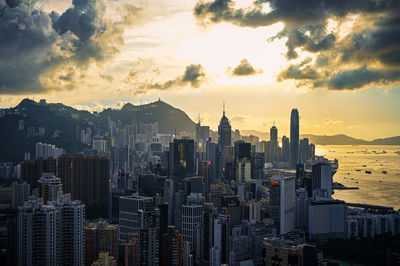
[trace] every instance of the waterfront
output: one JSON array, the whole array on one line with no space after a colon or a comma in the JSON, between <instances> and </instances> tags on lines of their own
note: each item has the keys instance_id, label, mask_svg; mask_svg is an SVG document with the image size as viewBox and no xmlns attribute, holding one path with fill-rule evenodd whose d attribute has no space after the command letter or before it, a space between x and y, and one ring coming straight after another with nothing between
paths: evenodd
<instances>
[{"instance_id":1,"label":"waterfront","mask_svg":"<svg viewBox=\"0 0 400 266\"><path fill-rule=\"evenodd\" d=\"M400 209L400 155L395 152L400 152L400 146L391 146L385 145L381 146L363 145L358 146L344 145L329 145L323 146L317 145L315 154L324 156L330 159L338 159L339 163L339 168L334 177L334 181L350 187L359 187L359 190L335 190L333 197L347 202L389 206L395 209ZM370 170L370 174L365 172ZM387 172L385 175L383 171Z\"/></svg>"}]
</instances>

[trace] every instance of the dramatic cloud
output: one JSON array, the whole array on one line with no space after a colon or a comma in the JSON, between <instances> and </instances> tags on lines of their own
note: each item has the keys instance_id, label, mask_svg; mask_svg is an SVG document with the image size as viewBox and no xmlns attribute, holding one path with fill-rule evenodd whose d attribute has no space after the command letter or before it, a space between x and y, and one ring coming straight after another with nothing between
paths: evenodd
<instances>
[{"instance_id":1,"label":"dramatic cloud","mask_svg":"<svg viewBox=\"0 0 400 266\"><path fill-rule=\"evenodd\" d=\"M243 59L239 64L240 65L236 66L232 71L229 67L228 71L229 71L231 75L236 76L248 76L262 73L264 71L260 70L257 70L249 63L247 59Z\"/></svg>"},{"instance_id":2,"label":"dramatic cloud","mask_svg":"<svg viewBox=\"0 0 400 266\"><path fill-rule=\"evenodd\" d=\"M51 90L62 90L75 88L84 76L87 69L94 62L101 63L114 57L118 52L123 43L122 35L126 26L132 23L138 10L131 6L126 6L126 14L117 21L112 22L104 17L105 6L101 1L91 0L72 0L73 6L60 15L55 12L47 13L40 9L40 5L33 0L0 0L0 94L38 93Z\"/></svg>"},{"instance_id":3,"label":"dramatic cloud","mask_svg":"<svg viewBox=\"0 0 400 266\"><path fill-rule=\"evenodd\" d=\"M142 94L147 92L151 90L168 90L173 88L177 88L184 87L188 85L192 87L197 88L204 82L207 80L207 76L203 68L200 64L196 65L192 64L187 66L185 72L180 76L174 79L168 81L164 83L150 83L142 85L134 89L133 92L135 94Z\"/></svg>"},{"instance_id":4,"label":"dramatic cloud","mask_svg":"<svg viewBox=\"0 0 400 266\"><path fill-rule=\"evenodd\" d=\"M397 70L400 65L400 1L396 0L383 1L379 0L352 1L344 0L333 1L327 0L307 0L303 1L291 0L257 0L248 8L237 8L233 0L215 0L211 2L199 1L194 9L194 14L201 23L212 23L227 22L244 27L256 27L269 26L278 22L283 22L285 26L281 32L269 39L270 42L278 38L285 38L287 49L286 57L290 61L304 56L305 51L311 58L298 63L292 63L278 75L278 80L292 79L297 81L299 86L315 87L325 87L330 89L349 90L362 88L366 85L379 84L398 84L400 77Z\"/></svg>"}]
</instances>

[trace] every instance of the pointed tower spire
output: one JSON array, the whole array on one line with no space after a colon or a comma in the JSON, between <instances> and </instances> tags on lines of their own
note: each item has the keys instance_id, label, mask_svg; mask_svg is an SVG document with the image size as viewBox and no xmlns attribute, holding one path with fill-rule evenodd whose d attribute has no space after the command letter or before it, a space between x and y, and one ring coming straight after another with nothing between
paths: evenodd
<instances>
[{"instance_id":1,"label":"pointed tower spire","mask_svg":"<svg viewBox=\"0 0 400 266\"><path fill-rule=\"evenodd\" d=\"M223 100L223 116L225 116L225 102Z\"/></svg>"},{"instance_id":2,"label":"pointed tower spire","mask_svg":"<svg viewBox=\"0 0 400 266\"><path fill-rule=\"evenodd\" d=\"M198 113L198 121L199 125L201 120L200 119L200 113Z\"/></svg>"}]
</instances>

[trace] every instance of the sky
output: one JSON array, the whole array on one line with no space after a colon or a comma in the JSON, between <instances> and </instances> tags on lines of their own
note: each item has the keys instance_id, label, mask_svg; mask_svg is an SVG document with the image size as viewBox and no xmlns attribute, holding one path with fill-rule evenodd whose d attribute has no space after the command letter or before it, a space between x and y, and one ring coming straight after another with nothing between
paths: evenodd
<instances>
[{"instance_id":1,"label":"sky","mask_svg":"<svg viewBox=\"0 0 400 266\"><path fill-rule=\"evenodd\" d=\"M201 123L216 129L222 114L223 101L233 129L253 129L265 132L275 123L281 135L288 135L291 108L298 108L300 115L300 133L332 135L341 133L368 140L400 135L400 1L364 0L278 0L216 0L212 1L186 0L143 0L139 1L117 0L0 0L0 108L16 106L23 98L45 99L49 102L61 102L79 109L102 111L103 107L120 108L124 103L145 104L160 99L184 111L196 122L200 114Z\"/></svg>"}]
</instances>

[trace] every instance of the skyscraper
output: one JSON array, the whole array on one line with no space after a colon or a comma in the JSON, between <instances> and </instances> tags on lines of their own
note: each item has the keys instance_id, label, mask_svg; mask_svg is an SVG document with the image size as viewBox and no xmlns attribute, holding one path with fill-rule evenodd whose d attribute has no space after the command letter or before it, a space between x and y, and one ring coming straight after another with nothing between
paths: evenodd
<instances>
[{"instance_id":1,"label":"skyscraper","mask_svg":"<svg viewBox=\"0 0 400 266\"><path fill-rule=\"evenodd\" d=\"M138 230L139 226L138 219L138 210L145 210L153 208L154 204L153 202L153 198L149 197L139 196L137 194L132 196L120 197L119 210L120 210L119 221L119 240L123 242L127 241L127 234L132 233Z\"/></svg>"},{"instance_id":2,"label":"skyscraper","mask_svg":"<svg viewBox=\"0 0 400 266\"><path fill-rule=\"evenodd\" d=\"M203 205L182 205L182 231L183 241L188 242L190 245L191 253L195 254L195 260L198 261L201 259L201 230L203 222L202 220L203 216Z\"/></svg>"},{"instance_id":3,"label":"skyscraper","mask_svg":"<svg viewBox=\"0 0 400 266\"><path fill-rule=\"evenodd\" d=\"M218 127L218 133L219 137L218 142L219 148L221 152L224 150L224 147L231 146L231 126L229 120L225 115L225 106L223 110L223 115L220 121L220 123Z\"/></svg>"},{"instance_id":4,"label":"skyscraper","mask_svg":"<svg viewBox=\"0 0 400 266\"><path fill-rule=\"evenodd\" d=\"M285 162L289 162L290 160L290 143L289 138L288 138L284 135L282 138L282 161Z\"/></svg>"},{"instance_id":5,"label":"skyscraper","mask_svg":"<svg viewBox=\"0 0 400 266\"><path fill-rule=\"evenodd\" d=\"M294 230L295 226L295 213L296 209L295 202L295 176L273 176L271 179L270 197L271 219L273 220L278 233L282 235Z\"/></svg>"},{"instance_id":6,"label":"skyscraper","mask_svg":"<svg viewBox=\"0 0 400 266\"><path fill-rule=\"evenodd\" d=\"M85 206L78 201L70 201L70 195L59 192L56 202L52 202L48 205L43 205L42 199L27 201L23 207L19 207L18 214L18 260L19 265L84 265L84 231L83 226L84 222Z\"/></svg>"},{"instance_id":7,"label":"skyscraper","mask_svg":"<svg viewBox=\"0 0 400 266\"><path fill-rule=\"evenodd\" d=\"M192 176L195 174L194 153L194 139L175 139L170 145L170 161L169 159L170 164L169 171L170 176L174 181L174 190L177 191L182 181L185 177Z\"/></svg>"},{"instance_id":8,"label":"skyscraper","mask_svg":"<svg viewBox=\"0 0 400 266\"><path fill-rule=\"evenodd\" d=\"M182 265L182 236L179 232L174 226L168 226L167 232L162 235L162 247L160 251L160 265L164 265L166 266L173 265L175 266Z\"/></svg>"},{"instance_id":9,"label":"skyscraper","mask_svg":"<svg viewBox=\"0 0 400 266\"><path fill-rule=\"evenodd\" d=\"M270 130L270 158L271 162L276 162L278 157L278 129L273 125Z\"/></svg>"},{"instance_id":10,"label":"skyscraper","mask_svg":"<svg viewBox=\"0 0 400 266\"><path fill-rule=\"evenodd\" d=\"M118 256L118 225L112 225L104 221L90 223L85 226L85 264L89 265L98 258L100 252L108 252L111 256L116 257Z\"/></svg>"},{"instance_id":11,"label":"skyscraper","mask_svg":"<svg viewBox=\"0 0 400 266\"><path fill-rule=\"evenodd\" d=\"M72 200L78 199L87 202L93 201L106 200L109 192L108 185L109 187L109 161L106 157L94 156L90 156L86 157L79 154L77 155L63 155L58 158L58 173L66 193L71 193Z\"/></svg>"},{"instance_id":12,"label":"skyscraper","mask_svg":"<svg viewBox=\"0 0 400 266\"><path fill-rule=\"evenodd\" d=\"M309 157L309 140L308 138L304 138L300 140L300 159L304 162L308 161Z\"/></svg>"},{"instance_id":13,"label":"skyscraper","mask_svg":"<svg viewBox=\"0 0 400 266\"><path fill-rule=\"evenodd\" d=\"M290 128L290 163L292 167L296 167L295 166L299 158L299 114L297 109L292 109L291 113Z\"/></svg>"}]
</instances>

